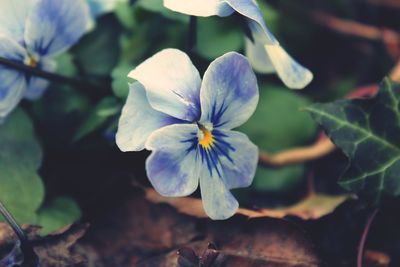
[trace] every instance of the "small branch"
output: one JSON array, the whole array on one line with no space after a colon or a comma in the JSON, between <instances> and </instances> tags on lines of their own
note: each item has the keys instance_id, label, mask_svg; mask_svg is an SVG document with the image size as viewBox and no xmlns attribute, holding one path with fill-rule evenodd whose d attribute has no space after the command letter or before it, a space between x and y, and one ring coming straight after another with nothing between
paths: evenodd
<instances>
[{"instance_id":1,"label":"small branch","mask_svg":"<svg viewBox=\"0 0 400 267\"><path fill-rule=\"evenodd\" d=\"M393 81L400 83L400 59L392 70L389 76Z\"/></svg>"},{"instance_id":2,"label":"small branch","mask_svg":"<svg viewBox=\"0 0 400 267\"><path fill-rule=\"evenodd\" d=\"M0 212L7 222L11 227L21 242L21 244L22 244L27 241L27 238L24 232L11 214L6 208L2 202L0 200Z\"/></svg>"},{"instance_id":3,"label":"small branch","mask_svg":"<svg viewBox=\"0 0 400 267\"><path fill-rule=\"evenodd\" d=\"M322 135L313 145L306 147L296 148L281 152L274 155L270 155L266 152L260 150L259 158L260 164L267 167L280 167L284 166L298 163L302 163L320 158L326 155L335 150L335 146L326 135Z\"/></svg>"},{"instance_id":4,"label":"small branch","mask_svg":"<svg viewBox=\"0 0 400 267\"><path fill-rule=\"evenodd\" d=\"M95 85L82 80L68 77L54 73L45 71L38 68L32 67L19 62L0 57L0 64L32 75L46 79L50 81L62 83L71 85L76 87L92 89L98 90L99 89L104 90L108 90L108 88L99 85Z\"/></svg>"},{"instance_id":5,"label":"small branch","mask_svg":"<svg viewBox=\"0 0 400 267\"><path fill-rule=\"evenodd\" d=\"M196 46L197 40L197 17L195 16L190 16L189 26L188 33L187 48L187 52L190 56L194 50Z\"/></svg>"},{"instance_id":6,"label":"small branch","mask_svg":"<svg viewBox=\"0 0 400 267\"><path fill-rule=\"evenodd\" d=\"M357 260L357 267L362 267L363 258L364 250L365 245L368 234L373 221L377 214L379 210L380 209L375 209L369 216L368 218L362 234L358 249Z\"/></svg>"},{"instance_id":7,"label":"small branch","mask_svg":"<svg viewBox=\"0 0 400 267\"><path fill-rule=\"evenodd\" d=\"M317 11L311 12L311 16L315 22L326 27L330 29L341 33L358 37L373 40L384 40L387 42L394 42L399 43L400 39L400 34L397 32L389 29L383 30L380 28L373 26L360 23L355 21L339 18L323 12Z\"/></svg>"},{"instance_id":8,"label":"small branch","mask_svg":"<svg viewBox=\"0 0 400 267\"><path fill-rule=\"evenodd\" d=\"M391 8L400 8L400 2L397 0L368 0L368 3L375 5L380 6Z\"/></svg>"}]
</instances>

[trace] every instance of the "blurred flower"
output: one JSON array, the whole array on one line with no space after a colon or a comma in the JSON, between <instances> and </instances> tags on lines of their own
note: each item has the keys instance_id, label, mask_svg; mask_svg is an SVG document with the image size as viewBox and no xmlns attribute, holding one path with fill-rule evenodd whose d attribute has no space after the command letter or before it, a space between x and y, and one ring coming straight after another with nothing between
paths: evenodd
<instances>
[{"instance_id":1,"label":"blurred flower","mask_svg":"<svg viewBox=\"0 0 400 267\"><path fill-rule=\"evenodd\" d=\"M313 77L312 73L294 60L280 45L273 35L266 26L261 12L255 0L164 0L164 6L174 11L190 15L206 17L216 15L221 17L228 16L235 12L240 14L245 17L251 32L252 41L246 37L246 54L253 67L257 72L264 73L277 73L286 86L293 89L300 89L305 87L312 81Z\"/></svg>"},{"instance_id":2,"label":"blurred flower","mask_svg":"<svg viewBox=\"0 0 400 267\"><path fill-rule=\"evenodd\" d=\"M56 66L52 58L62 53L75 44L85 31L88 18L88 9L86 3L82 0L0 0L0 57L1 57L48 71L53 71ZM11 68L0 66L0 119L4 119L15 107L23 97L31 100L39 98L48 85L48 81Z\"/></svg>"},{"instance_id":3,"label":"blurred flower","mask_svg":"<svg viewBox=\"0 0 400 267\"><path fill-rule=\"evenodd\" d=\"M130 73L128 77L135 78L138 82L131 84L128 98L121 115L116 140L121 151L138 151L145 148L153 151L146 162L146 168L149 179L155 188L161 195L174 197L191 195L197 188L199 183L205 211L213 219L225 219L233 215L238 207L238 203L230 192L231 189L250 186L254 176L258 159L258 149L244 134L230 130L243 124L253 113L258 102L258 90L256 78L246 57L234 52L225 54L211 63L205 73L202 81L198 72L186 54L176 49L165 49L144 62Z\"/></svg>"},{"instance_id":4,"label":"blurred flower","mask_svg":"<svg viewBox=\"0 0 400 267\"><path fill-rule=\"evenodd\" d=\"M95 18L102 15L110 12L114 10L114 9L118 3L126 3L129 1L127 0L87 0L87 1L89 5L91 14L93 18Z\"/></svg>"}]
</instances>

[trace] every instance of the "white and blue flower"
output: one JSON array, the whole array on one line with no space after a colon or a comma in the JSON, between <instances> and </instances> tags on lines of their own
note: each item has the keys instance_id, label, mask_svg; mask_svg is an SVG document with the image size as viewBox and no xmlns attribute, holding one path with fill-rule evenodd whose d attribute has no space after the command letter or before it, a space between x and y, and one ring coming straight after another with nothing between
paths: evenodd
<instances>
[{"instance_id":1,"label":"white and blue flower","mask_svg":"<svg viewBox=\"0 0 400 267\"><path fill-rule=\"evenodd\" d=\"M56 65L52 58L64 52L79 40L79 38L85 33L89 15L88 6L84 0L0 0L0 57L22 63L32 67L36 67L48 71L53 71ZM39 98L48 85L47 81L41 78L31 76L23 72L5 67L0 65L0 119L4 119L24 97L31 100Z\"/></svg>"},{"instance_id":2,"label":"white and blue flower","mask_svg":"<svg viewBox=\"0 0 400 267\"><path fill-rule=\"evenodd\" d=\"M174 11L190 15L206 17L211 16L218 16L223 17L228 16L235 12L239 13L246 18L252 35L252 40L246 37L246 54L253 67L257 72L264 73L276 73L287 87L294 89L300 89L305 87L312 81L313 77L312 73L293 59L280 45L276 39L266 26L261 12L255 0L164 0L164 6Z\"/></svg>"},{"instance_id":3,"label":"white and blue flower","mask_svg":"<svg viewBox=\"0 0 400 267\"><path fill-rule=\"evenodd\" d=\"M162 195L172 197L187 196L194 192L200 183L201 194L206 213L213 219L225 219L230 217L237 211L238 203L231 193L231 189L250 186L254 176L258 159L258 148L243 134L232 130L245 122L253 113L258 102L258 90L256 78L246 58L238 53L230 52L218 58L210 64L202 80L198 72L186 54L176 49L167 49L158 53L134 69L128 76L139 81L130 85L130 92L122 112L116 137L117 144L122 151L138 151L144 149L153 151L146 162L147 174L154 188Z\"/></svg>"}]
</instances>

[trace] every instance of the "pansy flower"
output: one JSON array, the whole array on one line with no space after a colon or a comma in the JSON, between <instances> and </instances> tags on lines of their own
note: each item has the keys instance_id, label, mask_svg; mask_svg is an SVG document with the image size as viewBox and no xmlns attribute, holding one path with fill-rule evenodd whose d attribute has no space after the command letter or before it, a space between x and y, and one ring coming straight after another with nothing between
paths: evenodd
<instances>
[{"instance_id":1,"label":"pansy flower","mask_svg":"<svg viewBox=\"0 0 400 267\"><path fill-rule=\"evenodd\" d=\"M312 73L294 60L280 45L276 39L266 26L261 12L255 0L164 0L164 6L174 11L190 15L206 17L215 15L222 17L228 16L236 12L243 16L247 21L251 34L252 41L246 37L246 54L253 67L257 72L264 73L276 73L287 87L294 89L300 89L305 87L312 81L313 77Z\"/></svg>"},{"instance_id":2,"label":"pansy flower","mask_svg":"<svg viewBox=\"0 0 400 267\"><path fill-rule=\"evenodd\" d=\"M199 185L206 214L213 219L226 219L233 215L238 207L238 203L229 190L249 186L254 176L258 159L258 148L243 134L233 130L245 122L253 113L258 102L258 90L256 78L246 58L238 53L230 52L218 58L210 64L202 80L198 72L186 54L176 49L167 49L158 53L141 64L127 76L138 81L130 85L130 92L122 112L116 137L117 144L122 151L138 151L144 149L152 151L146 162L147 175L155 189L163 196L176 197L191 195Z\"/></svg>"},{"instance_id":3,"label":"pansy flower","mask_svg":"<svg viewBox=\"0 0 400 267\"><path fill-rule=\"evenodd\" d=\"M55 68L55 63L52 58L62 53L75 44L78 40L85 32L89 14L87 3L83 0L0 0L0 57L4 58L48 71L53 71ZM28 74L20 71L3 66L0 66L0 119L4 119L23 98L32 100L38 98L44 91L48 84L46 80Z\"/></svg>"}]
</instances>

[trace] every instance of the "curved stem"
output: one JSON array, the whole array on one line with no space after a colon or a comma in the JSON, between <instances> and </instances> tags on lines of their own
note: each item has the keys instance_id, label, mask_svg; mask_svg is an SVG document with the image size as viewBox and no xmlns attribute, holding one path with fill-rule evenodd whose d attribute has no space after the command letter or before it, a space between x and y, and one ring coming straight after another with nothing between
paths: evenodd
<instances>
[{"instance_id":1,"label":"curved stem","mask_svg":"<svg viewBox=\"0 0 400 267\"><path fill-rule=\"evenodd\" d=\"M19 62L7 59L7 58L0 57L0 64L29 74L49 80L49 81L58 82L71 85L77 87L82 87L92 89L109 89L99 85L95 85L82 80L64 76L56 73L48 72L38 68L29 66Z\"/></svg>"},{"instance_id":2,"label":"curved stem","mask_svg":"<svg viewBox=\"0 0 400 267\"><path fill-rule=\"evenodd\" d=\"M188 33L187 48L187 52L190 56L196 46L197 40L197 17L195 16L190 16L189 26Z\"/></svg>"},{"instance_id":3,"label":"curved stem","mask_svg":"<svg viewBox=\"0 0 400 267\"><path fill-rule=\"evenodd\" d=\"M16 221L14 217L12 215L6 208L2 202L0 200L0 212L3 216L7 222L11 227L15 233L18 237L22 244L27 240L27 238L24 232Z\"/></svg>"},{"instance_id":4,"label":"curved stem","mask_svg":"<svg viewBox=\"0 0 400 267\"><path fill-rule=\"evenodd\" d=\"M371 214L370 214L368 218L362 234L358 249L357 262L357 267L362 267L363 258L364 250L365 245L368 234L373 221L379 210L377 207Z\"/></svg>"}]
</instances>

